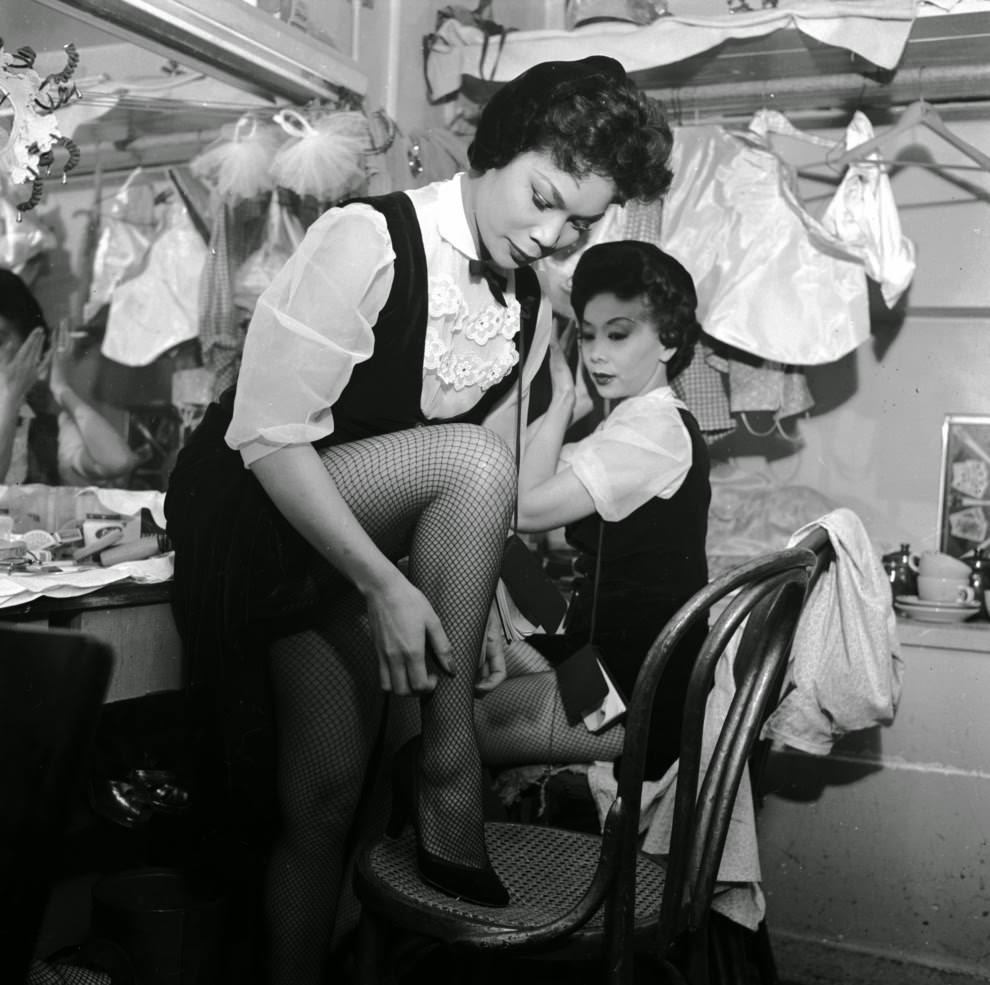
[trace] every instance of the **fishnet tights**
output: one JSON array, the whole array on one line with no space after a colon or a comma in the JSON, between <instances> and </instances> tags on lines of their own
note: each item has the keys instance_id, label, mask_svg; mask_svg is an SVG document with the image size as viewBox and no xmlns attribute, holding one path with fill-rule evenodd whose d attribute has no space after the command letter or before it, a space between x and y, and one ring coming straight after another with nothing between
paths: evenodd
<instances>
[{"instance_id":1,"label":"fishnet tights","mask_svg":"<svg viewBox=\"0 0 990 985\"><path fill-rule=\"evenodd\" d=\"M475 702L476 732L483 762L487 765L503 767L548 763L585 763L593 761L613 761L621 754L624 732L622 725L616 725L599 734L590 733L583 723L569 726L559 695L555 675L546 659L523 640L509 645L506 654L507 680Z\"/></svg>"},{"instance_id":2,"label":"fishnet tights","mask_svg":"<svg viewBox=\"0 0 990 985\"><path fill-rule=\"evenodd\" d=\"M441 677L434 693L421 701L423 756L417 816L420 841L434 855L477 867L487 861L481 811L481 771L473 724L473 685L490 602L493 595L514 494L514 464L505 443L484 428L453 424L411 430L332 447L322 453L323 461L355 516L386 556L396 559L409 555L409 578L431 602L450 640L456 676ZM363 599L328 567L325 573L327 606L321 624L277 641L271 649L271 677L278 746L278 784L283 826L270 863L266 901L269 924L269 985L305 985L321 981L357 811L383 707L374 648L364 614Z\"/></svg>"}]
</instances>

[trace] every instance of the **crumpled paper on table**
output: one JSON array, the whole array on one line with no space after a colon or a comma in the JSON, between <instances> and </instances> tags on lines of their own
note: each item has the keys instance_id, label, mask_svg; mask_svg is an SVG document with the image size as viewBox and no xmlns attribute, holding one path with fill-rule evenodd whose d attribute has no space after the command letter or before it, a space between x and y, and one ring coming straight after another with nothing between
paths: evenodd
<instances>
[{"instance_id":1,"label":"crumpled paper on table","mask_svg":"<svg viewBox=\"0 0 990 985\"><path fill-rule=\"evenodd\" d=\"M41 597L66 598L82 595L128 579L147 584L169 581L173 575L173 553L137 561L124 562L105 568L93 566L83 566L50 573L38 572L22 572L0 575L0 608L26 604Z\"/></svg>"}]
</instances>

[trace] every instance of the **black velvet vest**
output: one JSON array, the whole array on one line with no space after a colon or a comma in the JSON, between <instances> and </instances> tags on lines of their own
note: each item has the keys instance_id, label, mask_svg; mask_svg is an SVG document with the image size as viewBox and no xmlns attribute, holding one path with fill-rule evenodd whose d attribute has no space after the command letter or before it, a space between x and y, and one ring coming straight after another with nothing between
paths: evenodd
<instances>
[{"instance_id":1,"label":"black velvet vest","mask_svg":"<svg viewBox=\"0 0 990 985\"><path fill-rule=\"evenodd\" d=\"M694 417L683 410L679 412L691 438L692 464L679 489L669 500L654 497L623 520L604 523L602 535L602 562L600 586L607 597L615 593L640 597L644 594L684 600L707 583L706 539L708 510L711 497L708 450ZM593 515L566 526L567 541L585 555L582 566L587 577L592 579L599 538L599 516ZM607 622L607 606L600 606L600 617Z\"/></svg>"},{"instance_id":2,"label":"black velvet vest","mask_svg":"<svg viewBox=\"0 0 990 985\"><path fill-rule=\"evenodd\" d=\"M400 192L360 200L376 208L385 217L395 257L393 286L374 328L374 350L370 359L354 367L349 382L333 407L334 433L315 443L320 447L437 422L425 418L421 410L422 372L429 300L428 273L421 232L411 199ZM535 329L541 294L536 275L525 268L515 271L516 294L521 306L521 337L516 341L521 354L529 351ZM488 389L476 405L459 417L442 419L445 424L454 421L479 424L513 385L519 368L518 364L503 380Z\"/></svg>"}]
</instances>

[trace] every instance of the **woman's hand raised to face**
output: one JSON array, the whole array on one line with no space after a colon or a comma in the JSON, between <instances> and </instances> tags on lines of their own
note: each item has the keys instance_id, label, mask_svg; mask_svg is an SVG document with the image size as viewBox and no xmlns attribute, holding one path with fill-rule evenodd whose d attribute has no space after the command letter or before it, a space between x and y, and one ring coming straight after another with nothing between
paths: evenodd
<instances>
[{"instance_id":1,"label":"woman's hand raised to face","mask_svg":"<svg viewBox=\"0 0 990 985\"><path fill-rule=\"evenodd\" d=\"M425 596L401 575L381 590L367 594L367 608L370 626L378 657L381 688L399 695L432 693L437 683L436 669L450 677L454 674L450 643L439 619Z\"/></svg>"},{"instance_id":2,"label":"woman's hand raised to face","mask_svg":"<svg viewBox=\"0 0 990 985\"><path fill-rule=\"evenodd\" d=\"M0 365L0 401L15 410L20 407L31 388L47 368L47 356L43 354L44 344L44 331L40 328L35 328L18 349L9 362Z\"/></svg>"},{"instance_id":3,"label":"woman's hand raised to face","mask_svg":"<svg viewBox=\"0 0 990 985\"><path fill-rule=\"evenodd\" d=\"M550 340L550 369L554 401L559 400L570 405L570 422L572 423L584 417L592 410L593 404L585 383L579 362L576 378L567 361L566 352L569 348L575 333L575 326L572 324L563 330L559 340Z\"/></svg>"}]
</instances>

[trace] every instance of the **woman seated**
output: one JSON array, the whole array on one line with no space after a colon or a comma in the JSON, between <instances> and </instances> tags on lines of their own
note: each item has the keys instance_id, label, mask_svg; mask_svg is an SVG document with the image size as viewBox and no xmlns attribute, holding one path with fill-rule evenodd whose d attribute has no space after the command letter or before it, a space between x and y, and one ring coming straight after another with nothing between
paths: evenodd
<instances>
[{"instance_id":1,"label":"woman seated","mask_svg":"<svg viewBox=\"0 0 990 985\"><path fill-rule=\"evenodd\" d=\"M563 444L566 429L592 409L586 389L575 381L559 345L551 349L552 398L547 412L531 426L519 477L519 530L538 533L565 525L567 541L580 553L575 566L579 574L562 635L534 636L507 646L493 620L488 633L489 663L506 665L507 679L476 701L476 723L483 760L492 766L614 760L622 750L622 724L592 734L583 723L567 724L552 667L590 641L591 625L603 665L627 700L649 646L676 610L708 581L705 548L710 489L708 452L695 419L672 393L669 383L690 362L700 329L695 314L697 300L692 278L677 260L644 241L602 243L585 251L574 273L571 300L578 323L580 362L610 413L594 432L573 444ZM659 777L677 758L681 709L692 662L706 635L703 624L685 637L671 661L656 698L646 776Z\"/></svg>"},{"instance_id":2,"label":"woman seated","mask_svg":"<svg viewBox=\"0 0 990 985\"><path fill-rule=\"evenodd\" d=\"M53 353L49 348L50 332L37 299L22 279L10 271L0 269L0 484L39 483L54 485L109 485L129 475L139 460L118 430L73 390L66 377L66 353L58 345ZM43 382L46 372L50 374L47 389Z\"/></svg>"}]
</instances>

